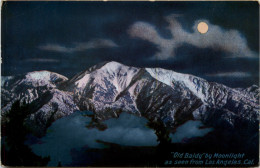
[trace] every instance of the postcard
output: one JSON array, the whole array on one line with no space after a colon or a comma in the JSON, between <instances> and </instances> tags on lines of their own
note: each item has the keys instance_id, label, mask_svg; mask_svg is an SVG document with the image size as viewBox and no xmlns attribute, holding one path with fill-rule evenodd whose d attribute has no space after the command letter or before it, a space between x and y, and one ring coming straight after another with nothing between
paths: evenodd
<instances>
[{"instance_id":1,"label":"postcard","mask_svg":"<svg viewBox=\"0 0 260 168\"><path fill-rule=\"evenodd\" d=\"M116 2L88 1L4 1L1 10L2 16L1 81L1 166L64 167L237 167L255 167L259 165L259 5L256 1L234 2L198 1L200 2L150 1L137 2L125 1Z\"/></svg>"}]
</instances>

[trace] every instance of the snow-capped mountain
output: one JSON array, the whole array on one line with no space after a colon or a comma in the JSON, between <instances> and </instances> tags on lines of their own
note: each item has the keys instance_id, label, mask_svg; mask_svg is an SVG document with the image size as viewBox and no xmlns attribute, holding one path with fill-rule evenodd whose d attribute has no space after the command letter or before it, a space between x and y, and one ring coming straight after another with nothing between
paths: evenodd
<instances>
[{"instance_id":1,"label":"snow-capped mountain","mask_svg":"<svg viewBox=\"0 0 260 168\"><path fill-rule=\"evenodd\" d=\"M1 89L2 115L10 109L12 103L17 99L31 103L34 102L35 106L33 113L28 119L28 122L37 129L44 127L52 115L52 121L70 114L77 110L89 110L93 111L97 120L102 120L117 116L124 111L145 117L152 121L162 121L168 127L172 129L190 119L200 120L207 125L217 127L226 124L230 127L237 125L241 120L249 122L258 122L259 112L259 88L255 85L245 89L238 88L234 89L217 83L212 83L198 77L192 75L179 73L169 70L158 68L143 68L131 67L115 62L107 62L96 65L85 71L78 74L70 79L56 73L45 71L33 72L18 76L2 77Z\"/></svg>"},{"instance_id":2,"label":"snow-capped mountain","mask_svg":"<svg viewBox=\"0 0 260 168\"><path fill-rule=\"evenodd\" d=\"M32 106L33 113L28 119L30 125L32 129L34 128L36 133L43 134L46 126L49 120L53 121L61 117L68 115L79 109L73 101L73 97L71 93L57 89L57 86L61 83L66 82L67 78L59 74L53 72L45 71L34 71L36 72L31 72L24 75L3 77L1 79L1 107L2 121L5 121L4 115L11 107L13 102L17 100L24 101L28 103L32 103L33 107Z\"/></svg>"}]
</instances>

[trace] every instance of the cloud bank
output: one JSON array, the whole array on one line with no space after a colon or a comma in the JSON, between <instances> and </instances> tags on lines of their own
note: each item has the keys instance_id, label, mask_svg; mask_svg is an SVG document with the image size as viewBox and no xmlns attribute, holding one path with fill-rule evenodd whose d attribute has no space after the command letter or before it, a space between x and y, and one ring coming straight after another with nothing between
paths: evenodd
<instances>
[{"instance_id":1,"label":"cloud bank","mask_svg":"<svg viewBox=\"0 0 260 168\"><path fill-rule=\"evenodd\" d=\"M56 63L60 62L60 61L56 59L52 59L38 58L34 58L30 59L27 59L24 61L29 62L33 62L48 63Z\"/></svg>"},{"instance_id":2,"label":"cloud bank","mask_svg":"<svg viewBox=\"0 0 260 168\"><path fill-rule=\"evenodd\" d=\"M173 143L180 143L184 141L187 137L187 139L195 137L202 137L206 135L208 133L214 130L212 129L214 128L206 128L202 129L199 127L203 126L202 122L200 121L195 121L189 120L191 121L188 121L176 129L176 131L173 135L171 132L170 136L172 140Z\"/></svg>"},{"instance_id":3,"label":"cloud bank","mask_svg":"<svg viewBox=\"0 0 260 168\"><path fill-rule=\"evenodd\" d=\"M89 129L85 127L91 122L91 117L84 117L81 112L76 112L69 116L61 118L53 123L50 128L48 128L46 136L41 138L41 143L31 145L32 151L40 156L50 156L51 158L50 163L49 161L48 166L57 166L59 161L61 161L62 165L69 165L72 161L70 153L72 149L79 149L84 147L91 148L102 148L106 147L101 143L97 143L96 140L100 140L117 144L131 146L155 146L159 143L157 141L157 137L154 132L154 131L146 126L148 120L142 117L138 117L127 113L120 114L119 118L106 120L104 123L109 127L105 131L101 131L95 128Z\"/></svg>"},{"instance_id":4,"label":"cloud bank","mask_svg":"<svg viewBox=\"0 0 260 168\"><path fill-rule=\"evenodd\" d=\"M191 33L184 30L182 26L176 19L176 15L171 15L164 18L169 24L168 28L172 35L172 39L166 39L160 36L156 29L156 27L148 23L139 21L135 23L128 29L128 33L131 37L138 38L148 41L158 46L159 51L154 56L155 59L164 60L169 58L173 58L175 55L175 50L179 47L184 44L189 44L199 48L210 48L224 51L229 53L230 57L257 57L257 54L250 50L247 44L245 37L241 35L239 31L235 30L226 30L216 25L211 24L208 20L196 20L193 27L192 26L193 32ZM206 22L209 28L207 33L202 34L197 31L197 26L200 21Z\"/></svg>"},{"instance_id":5,"label":"cloud bank","mask_svg":"<svg viewBox=\"0 0 260 168\"><path fill-rule=\"evenodd\" d=\"M228 77L241 78L245 78L253 76L249 73L247 72L224 72L222 73L208 74L206 74L206 76L213 77Z\"/></svg>"},{"instance_id":6,"label":"cloud bank","mask_svg":"<svg viewBox=\"0 0 260 168\"><path fill-rule=\"evenodd\" d=\"M73 47L68 47L58 44L50 44L40 45L38 48L42 50L55 52L68 53L76 52L80 51L84 51L90 49L107 48L118 47L118 45L114 42L112 40L104 39L93 39L88 42L84 43L74 43Z\"/></svg>"}]
</instances>

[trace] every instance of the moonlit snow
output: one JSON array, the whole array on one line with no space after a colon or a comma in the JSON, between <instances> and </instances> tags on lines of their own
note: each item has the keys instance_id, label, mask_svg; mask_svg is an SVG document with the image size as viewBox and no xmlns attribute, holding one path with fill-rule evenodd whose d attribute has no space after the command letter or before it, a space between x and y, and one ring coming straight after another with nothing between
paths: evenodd
<instances>
[{"instance_id":1,"label":"moonlit snow","mask_svg":"<svg viewBox=\"0 0 260 168\"><path fill-rule=\"evenodd\" d=\"M173 71L160 68L146 68L146 71L154 78L163 83L164 83L169 86L174 87L173 83L174 81L178 81L180 82L204 102L206 101L208 96L206 92L204 94L202 87L200 87L200 83L202 84L206 86L202 86L206 88L206 89L209 87L205 80L202 79L188 74L184 74L178 73ZM200 82L199 84L199 80Z\"/></svg>"},{"instance_id":2,"label":"moonlit snow","mask_svg":"<svg viewBox=\"0 0 260 168\"><path fill-rule=\"evenodd\" d=\"M75 83L79 89L81 89L85 87L90 80L92 78L93 78L95 83L99 83L104 89L106 86L107 85L103 82L104 78L107 78L112 81L111 82L116 88L116 89L119 93L127 87L130 83L133 77L137 74L138 70L138 68L132 67L128 67L121 64L113 61L106 64L101 68L90 74L84 74L86 75L82 78L76 81L75 82Z\"/></svg>"}]
</instances>

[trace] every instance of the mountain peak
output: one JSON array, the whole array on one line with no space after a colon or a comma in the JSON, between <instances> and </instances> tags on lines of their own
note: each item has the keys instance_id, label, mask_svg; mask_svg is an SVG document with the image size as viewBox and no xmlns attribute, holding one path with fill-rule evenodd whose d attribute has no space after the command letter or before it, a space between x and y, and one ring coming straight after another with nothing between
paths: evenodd
<instances>
[{"instance_id":1,"label":"mountain peak","mask_svg":"<svg viewBox=\"0 0 260 168\"><path fill-rule=\"evenodd\" d=\"M43 71L38 71L28 72L28 73L16 76L10 76L2 77L1 85L2 87L5 86L5 87L13 85L21 84L37 86L46 86L44 85L51 86L55 87L57 83L63 82L68 80L68 78L64 76L57 73L45 70L41 70Z\"/></svg>"},{"instance_id":2,"label":"mountain peak","mask_svg":"<svg viewBox=\"0 0 260 168\"><path fill-rule=\"evenodd\" d=\"M115 87L117 91L118 92L119 92L129 84L134 75L138 72L138 68L132 67L130 67L115 61L111 61L109 62L104 62L90 68L88 70L81 73L72 78L68 83L74 85L81 90L84 90L85 86L86 88L88 84L91 81L97 84L98 88L99 87L101 86L105 88L110 87Z\"/></svg>"},{"instance_id":3,"label":"mountain peak","mask_svg":"<svg viewBox=\"0 0 260 168\"><path fill-rule=\"evenodd\" d=\"M43 71L35 71L27 73L25 76L26 81L30 81L35 82L37 81L42 83L46 83L47 81L53 83L57 83L65 81L69 80L68 79L68 78L64 76L57 73L45 70L41 70Z\"/></svg>"},{"instance_id":4,"label":"mountain peak","mask_svg":"<svg viewBox=\"0 0 260 168\"><path fill-rule=\"evenodd\" d=\"M123 64L116 61L108 61L107 60L106 65L123 65Z\"/></svg>"},{"instance_id":5,"label":"mountain peak","mask_svg":"<svg viewBox=\"0 0 260 168\"><path fill-rule=\"evenodd\" d=\"M30 78L36 80L53 80L53 78L58 79L56 78L61 78L65 80L68 80L68 78L64 76L57 73L45 70L41 70L43 71L36 71L30 72L26 74L26 78Z\"/></svg>"},{"instance_id":6,"label":"mountain peak","mask_svg":"<svg viewBox=\"0 0 260 168\"><path fill-rule=\"evenodd\" d=\"M110 72L114 72L120 69L124 68L128 68L129 67L125 65L115 61L111 61L106 63L105 63L103 67L101 68L103 69L107 69L109 73Z\"/></svg>"},{"instance_id":7,"label":"mountain peak","mask_svg":"<svg viewBox=\"0 0 260 168\"><path fill-rule=\"evenodd\" d=\"M105 61L100 63L99 63L89 68L84 71L83 71L72 78L73 79L75 80L81 76L83 76L87 74L89 74L100 69L104 69L108 68L115 71L118 67L122 67L127 65L124 65L118 62L114 61Z\"/></svg>"}]
</instances>

